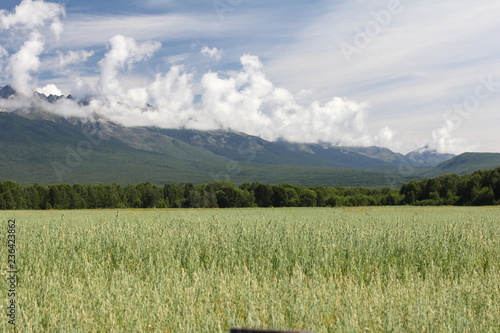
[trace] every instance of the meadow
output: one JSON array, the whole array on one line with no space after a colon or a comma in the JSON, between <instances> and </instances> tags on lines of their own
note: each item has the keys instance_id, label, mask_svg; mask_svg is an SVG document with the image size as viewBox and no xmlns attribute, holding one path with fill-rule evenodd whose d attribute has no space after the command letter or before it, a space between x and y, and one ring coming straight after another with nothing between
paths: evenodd
<instances>
[{"instance_id":1,"label":"meadow","mask_svg":"<svg viewBox=\"0 0 500 333\"><path fill-rule=\"evenodd\" d=\"M15 217L17 225L17 332L228 332L231 327L290 329L318 332L500 332L500 207L375 207L371 208L324 208L173 210L19 211L0 211L2 224ZM7 231L4 227L1 290L2 294L1 313L6 313L7 295ZM0 331L13 331L3 314Z\"/></svg>"}]
</instances>

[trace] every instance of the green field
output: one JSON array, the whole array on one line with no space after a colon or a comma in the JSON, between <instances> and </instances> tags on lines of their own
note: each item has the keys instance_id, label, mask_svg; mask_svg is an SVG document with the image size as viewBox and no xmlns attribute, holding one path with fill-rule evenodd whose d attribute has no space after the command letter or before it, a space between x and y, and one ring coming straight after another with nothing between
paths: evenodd
<instances>
[{"instance_id":1,"label":"green field","mask_svg":"<svg viewBox=\"0 0 500 333\"><path fill-rule=\"evenodd\" d=\"M228 332L230 327L300 329L318 332L500 332L500 207L456 208L377 207L371 208L239 209L211 210L0 211L3 227L2 273L5 278L7 268L7 219L16 218L18 282L17 289L17 332ZM1 284L3 318L0 322L0 331L9 332L6 314L7 280L2 277Z\"/></svg>"}]
</instances>

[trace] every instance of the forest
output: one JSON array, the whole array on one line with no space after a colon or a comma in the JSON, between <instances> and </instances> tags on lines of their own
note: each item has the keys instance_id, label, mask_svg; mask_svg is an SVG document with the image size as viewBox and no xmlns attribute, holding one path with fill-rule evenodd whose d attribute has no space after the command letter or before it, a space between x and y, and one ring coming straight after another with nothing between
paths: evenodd
<instances>
[{"instance_id":1,"label":"forest","mask_svg":"<svg viewBox=\"0 0 500 333\"><path fill-rule=\"evenodd\" d=\"M0 182L0 210L92 209L113 208L222 208L245 207L319 207L417 205L446 205L467 206L500 205L500 167L492 170L478 171L471 174L460 176L453 174L425 180L406 183L398 190L389 188L375 189L356 187L301 187L288 184L269 185L257 182L238 185L223 181L195 185L190 183L155 185L148 182L135 185L120 186L116 184L104 185L61 184L45 186L34 184L30 186L23 186L11 181Z\"/></svg>"}]
</instances>

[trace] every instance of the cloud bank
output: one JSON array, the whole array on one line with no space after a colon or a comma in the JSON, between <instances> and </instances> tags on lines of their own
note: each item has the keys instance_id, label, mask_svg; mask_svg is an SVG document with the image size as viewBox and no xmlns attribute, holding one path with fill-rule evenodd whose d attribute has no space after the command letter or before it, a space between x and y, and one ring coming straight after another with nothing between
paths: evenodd
<instances>
[{"instance_id":1,"label":"cloud bank","mask_svg":"<svg viewBox=\"0 0 500 333\"><path fill-rule=\"evenodd\" d=\"M156 126L166 128L188 128L204 130L215 130L220 129L256 135L268 140L282 139L299 142L322 142L343 145L372 145L387 139L393 131L387 128L379 130L384 135L369 135L364 119L369 104L351 101L345 98L334 97L325 103L317 101L302 104L290 91L276 86L266 77L263 64L257 56L246 54L240 57L241 69L222 75L211 71L199 75L181 65L173 65L166 73L159 73L150 79L134 80L133 73L134 66L151 58L162 46L158 41L138 41L133 38L121 35L116 35L109 40L107 52L98 63L98 81L79 76L70 94L86 99L90 102L84 106L70 100L62 99L51 105L36 98L33 103L59 115L68 116L89 117L96 114L126 126ZM60 20L65 14L64 8L59 5L42 1L25 0L11 13L0 11L1 29L11 33L22 31L27 39L18 49L9 53L5 48L0 49L0 59L7 59L8 83L24 98L31 97L37 85L36 75L41 69L41 56L51 57L60 69L83 62L95 54L91 51L72 50L65 53L55 50L46 42L48 38L58 39L64 28ZM222 50L205 46L199 52L217 61L224 55ZM62 93L54 82L35 90L46 95ZM25 104L11 100L1 102L4 109Z\"/></svg>"},{"instance_id":2,"label":"cloud bank","mask_svg":"<svg viewBox=\"0 0 500 333\"><path fill-rule=\"evenodd\" d=\"M316 101L306 105L298 103L294 95L285 89L275 86L265 75L262 64L258 57L244 54L240 59L241 69L223 77L214 72L207 72L197 81L194 73L188 71L181 65L172 66L168 72L157 74L151 82L144 86L131 87L131 82L122 76L126 71L126 67L137 61L148 57L157 48L154 43L138 43L133 40L119 36L113 38L108 52L100 63L101 72L97 87L93 90L90 105L78 107L84 116L97 113L113 121L129 126L155 126L167 128L187 128L203 130L215 130L220 129L251 134L270 140L282 139L299 142L325 142L346 145L368 145L377 143L378 138L368 135L364 121L367 104L350 101L344 98L335 97L323 104Z\"/></svg>"},{"instance_id":3,"label":"cloud bank","mask_svg":"<svg viewBox=\"0 0 500 333\"><path fill-rule=\"evenodd\" d=\"M149 66L149 62L163 48L174 47L165 43L127 36L116 32L106 37L107 48L103 55L97 50L58 50L58 40L64 40L65 30L63 23L66 13L62 5L42 1L24 0L11 12L0 10L0 33L15 36L10 44L0 46L0 69L6 73L7 82L22 96L18 100L0 101L2 110L21 105L34 105L63 116L91 117L96 114L126 126L156 126L166 128L188 128L204 130L222 129L259 136L268 140L283 139L298 142L320 142L338 145L382 145L396 149L403 144L397 140L399 133L384 124L375 125L368 119L372 109L365 95L357 101L344 97L322 96L321 100L314 100L307 89L294 93L270 80L268 69L258 56L240 53L235 57L231 54L232 61L239 58L239 66L228 72L205 71L201 73L182 64L187 56L183 53L174 57L164 58L170 67L146 77L138 77L135 68ZM465 141L454 138L457 128L446 123L430 133L430 141L422 144L442 152L458 152L465 147ZM34 90L46 95L69 94L86 100L89 104L84 106L70 100L62 99L53 104L45 103L32 96ZM211 63L220 63L228 50L199 43L197 48L199 55L212 59ZM324 73L331 80L342 82L348 68L342 62L335 73ZM370 74L362 60L378 47L375 42L372 50L368 49L354 64L360 73ZM78 66L92 59L100 59L95 67L84 74L78 71ZM295 58L290 67L315 64L315 61L299 61ZM48 73L54 80L40 83L38 77ZM391 27L378 41L391 37L395 27ZM60 81L73 83L73 87L59 85ZM369 76L366 85L376 86ZM351 96L348 83L345 92ZM391 96L401 94L391 91ZM387 96L388 92L384 92L379 96ZM327 68L331 66L316 62ZM165 19L160 19L161 24L165 24ZM309 42L311 34L306 34Z\"/></svg>"}]
</instances>

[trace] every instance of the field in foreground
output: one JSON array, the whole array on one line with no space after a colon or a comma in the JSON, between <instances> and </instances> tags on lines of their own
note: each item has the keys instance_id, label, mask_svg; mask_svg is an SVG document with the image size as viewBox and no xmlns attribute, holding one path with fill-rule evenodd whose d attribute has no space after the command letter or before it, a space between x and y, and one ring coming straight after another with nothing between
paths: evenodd
<instances>
[{"instance_id":1,"label":"field in foreground","mask_svg":"<svg viewBox=\"0 0 500 333\"><path fill-rule=\"evenodd\" d=\"M18 306L17 332L228 332L230 327L300 329L318 332L378 332L382 331L449 332L500 332L500 207L450 208L383 207L379 208L331 209L276 209L108 211L90 211L0 212L1 221L14 217L17 222ZM7 281L1 278L2 297L1 312L5 314ZM4 235L3 277L7 268L6 231ZM0 330L7 332L8 324L4 314Z\"/></svg>"}]
</instances>

